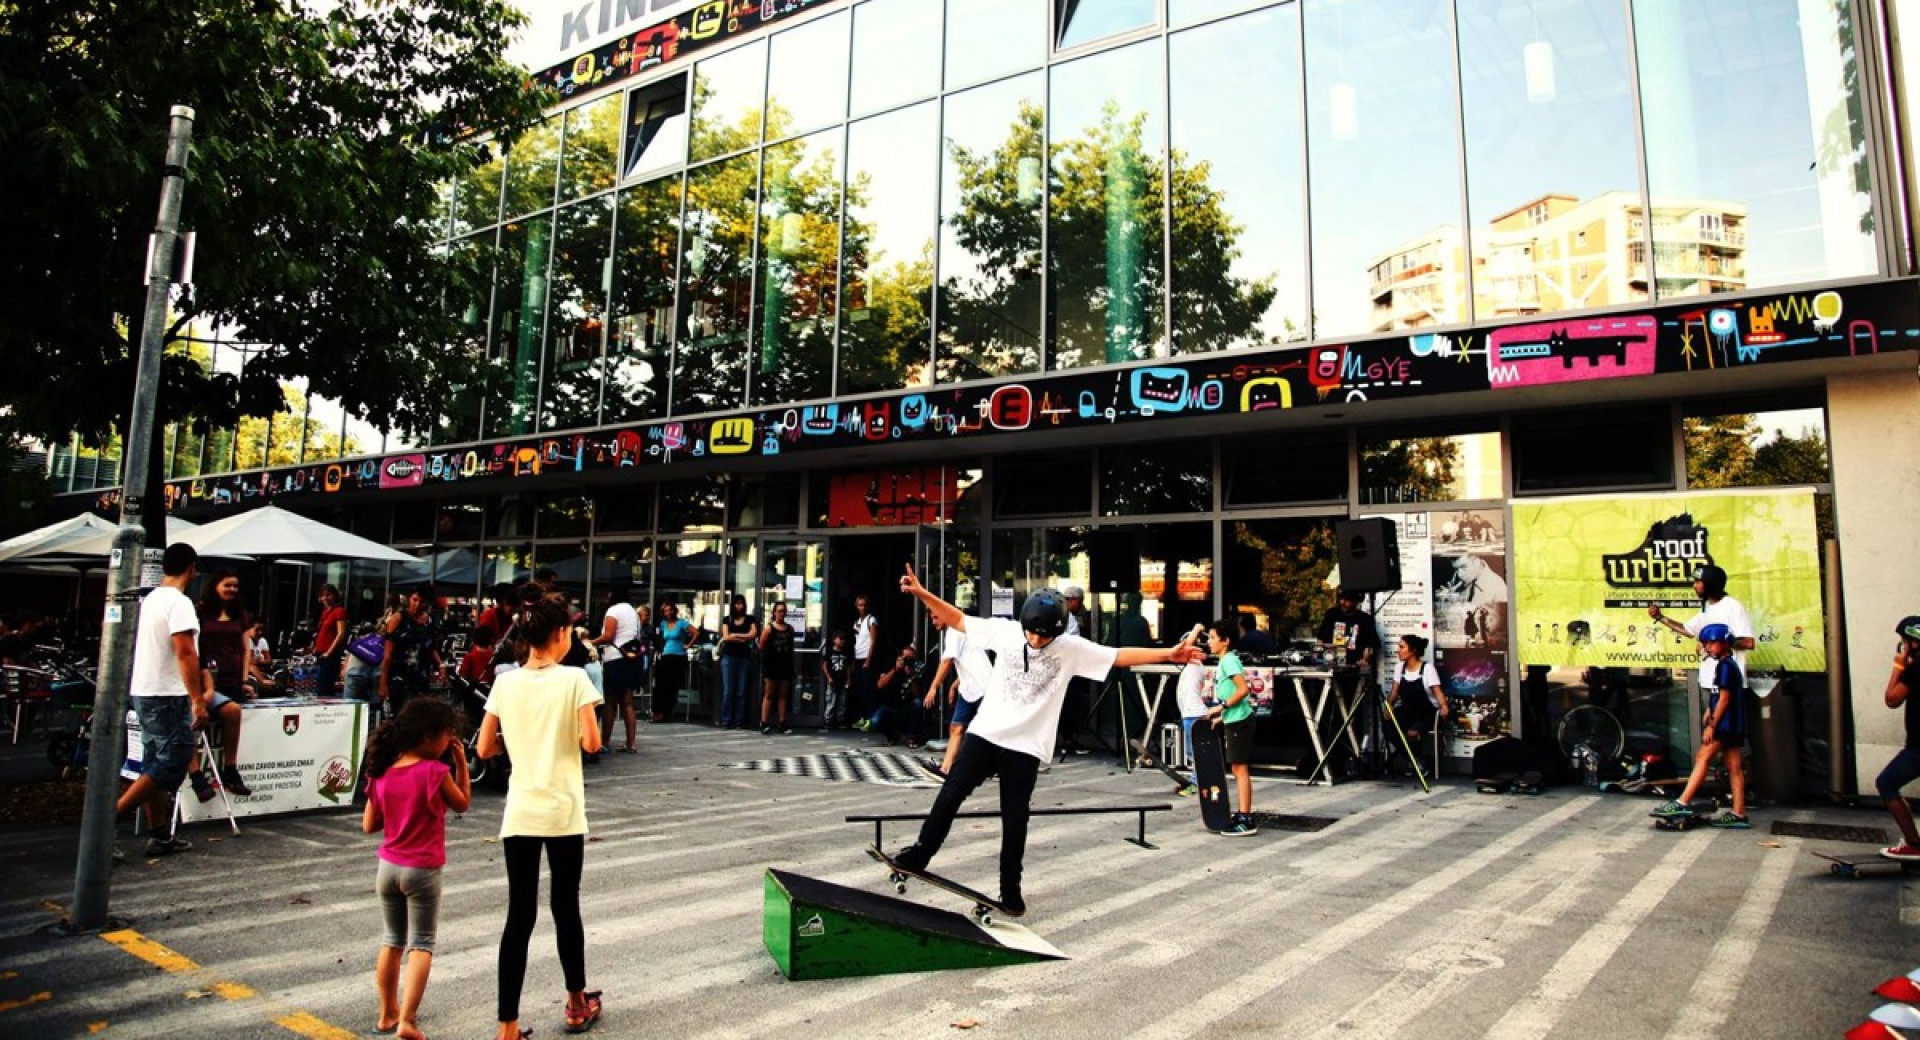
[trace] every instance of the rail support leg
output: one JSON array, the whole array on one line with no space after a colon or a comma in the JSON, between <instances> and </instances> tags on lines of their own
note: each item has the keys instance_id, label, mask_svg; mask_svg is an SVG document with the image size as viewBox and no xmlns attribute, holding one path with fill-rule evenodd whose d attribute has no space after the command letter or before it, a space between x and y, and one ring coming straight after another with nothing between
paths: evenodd
<instances>
[{"instance_id":1,"label":"rail support leg","mask_svg":"<svg viewBox=\"0 0 1920 1040\"><path fill-rule=\"evenodd\" d=\"M1155 850L1159 847L1146 841L1146 811L1137 811L1138 827L1138 837L1126 839L1129 843L1135 844L1143 849Z\"/></svg>"}]
</instances>

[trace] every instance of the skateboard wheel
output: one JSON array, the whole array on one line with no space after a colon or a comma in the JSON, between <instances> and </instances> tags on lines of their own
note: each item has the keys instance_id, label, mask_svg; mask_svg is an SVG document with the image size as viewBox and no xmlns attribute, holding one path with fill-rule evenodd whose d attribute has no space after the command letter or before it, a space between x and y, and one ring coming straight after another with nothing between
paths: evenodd
<instances>
[{"instance_id":1,"label":"skateboard wheel","mask_svg":"<svg viewBox=\"0 0 1920 1040\"><path fill-rule=\"evenodd\" d=\"M1837 876L1845 876L1847 871L1838 863L1830 865L1830 874Z\"/></svg>"},{"instance_id":2,"label":"skateboard wheel","mask_svg":"<svg viewBox=\"0 0 1920 1040\"><path fill-rule=\"evenodd\" d=\"M907 884L903 881L894 881L894 887L897 894L903 895L907 892L908 888Z\"/></svg>"}]
</instances>

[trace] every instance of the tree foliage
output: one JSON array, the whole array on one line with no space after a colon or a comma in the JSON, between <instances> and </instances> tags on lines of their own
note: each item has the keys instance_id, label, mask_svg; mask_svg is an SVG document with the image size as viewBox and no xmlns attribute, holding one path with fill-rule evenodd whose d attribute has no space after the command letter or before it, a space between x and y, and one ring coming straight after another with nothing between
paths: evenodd
<instances>
[{"instance_id":1,"label":"tree foliage","mask_svg":"<svg viewBox=\"0 0 1920 1040\"><path fill-rule=\"evenodd\" d=\"M439 348L460 330L443 308L419 305L459 286L471 291L482 265L450 262L431 247L445 229L439 188L488 158L481 146L454 136L460 127L518 128L537 115L540 99L503 53L519 14L501 0L347 1L322 5L289 0L213 0L185 5L146 0L0 4L0 90L9 100L0 127L0 192L11 201L10 238L0 273L0 345L13 367L0 392L8 432L59 440L72 430L97 443L113 429L130 401L148 234L152 231L170 106L188 104L197 114L181 229L197 233L194 284L175 293L169 337L194 324L260 345L242 374L210 371L183 351L169 353L158 418L232 427L242 415L268 415L285 407L281 381L305 376L313 392L406 430L426 430L439 406L438 388L456 359Z\"/></svg>"},{"instance_id":2,"label":"tree foliage","mask_svg":"<svg viewBox=\"0 0 1920 1040\"><path fill-rule=\"evenodd\" d=\"M1821 430L1809 428L1796 435L1778 430L1773 438L1762 442L1764 432L1752 412L1706 417L1687 417L1683 422L1687 453L1687 483L1691 488L1715 488L1771 486L1828 482L1831 478L1828 447Z\"/></svg>"}]
</instances>

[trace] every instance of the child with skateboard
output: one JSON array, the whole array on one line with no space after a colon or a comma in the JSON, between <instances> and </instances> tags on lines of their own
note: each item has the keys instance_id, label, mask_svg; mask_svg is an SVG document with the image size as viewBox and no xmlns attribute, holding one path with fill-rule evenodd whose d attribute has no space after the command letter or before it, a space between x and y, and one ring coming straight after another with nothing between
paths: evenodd
<instances>
[{"instance_id":1,"label":"child with skateboard","mask_svg":"<svg viewBox=\"0 0 1920 1040\"><path fill-rule=\"evenodd\" d=\"M1899 829L1903 840L1898 844L1881 850L1880 855L1889 859L1908 862L1920 862L1920 832L1916 827L1912 811L1902 793L1902 788L1920 777L1920 702L1913 695L1920 686L1920 616L1907 616L1896 626L1899 642L1885 693L1886 707L1903 711L1906 737L1904 746L1876 778L1876 788Z\"/></svg>"},{"instance_id":2,"label":"child with skateboard","mask_svg":"<svg viewBox=\"0 0 1920 1040\"><path fill-rule=\"evenodd\" d=\"M946 626L965 633L969 647L993 653L994 664L985 694L916 842L891 858L908 872L924 872L944 842L963 801L982 783L996 772L1000 779L1002 838L1000 861L1000 903L1009 916L1020 916L1026 909L1020 887L1030 803L1041 762L1050 761L1067 685L1075 676L1102 682L1113 668L1156 663L1184 663L1200 653L1190 645L1167 648L1111 648L1068 634L1065 598L1047 588L1028 595L1017 620L971 617L924 587L909 564L899 583L902 592L912 595Z\"/></svg>"},{"instance_id":3,"label":"child with skateboard","mask_svg":"<svg viewBox=\"0 0 1920 1040\"><path fill-rule=\"evenodd\" d=\"M1733 807L1705 821L1717 828L1747 829L1750 825L1746 815L1745 780L1742 759L1748 720L1742 695L1745 687L1744 675L1733 657L1736 637L1728 625L1715 622L1704 626L1699 633L1701 648L1714 669L1709 706L1703 715L1703 736L1689 780L1680 797L1656 808L1652 815L1667 821L1695 817L1692 801L1704 781L1706 771L1715 755L1722 755L1732 793Z\"/></svg>"},{"instance_id":4,"label":"child with skateboard","mask_svg":"<svg viewBox=\"0 0 1920 1040\"><path fill-rule=\"evenodd\" d=\"M1218 723L1222 729L1222 746L1224 760L1235 781L1237 810L1221 834L1229 836L1247 836L1256 832L1251 813L1252 790L1250 772L1254 711L1244 666L1235 648L1240 632L1237 623L1229 618L1213 622L1208 635L1210 653L1218 658L1213 698L1217 705Z\"/></svg>"},{"instance_id":5,"label":"child with skateboard","mask_svg":"<svg viewBox=\"0 0 1920 1040\"><path fill-rule=\"evenodd\" d=\"M984 655L969 653L965 632L948 626L937 616L932 619L934 629L942 635L940 658L922 707L930 711L935 709L938 698L944 689L950 709L947 743L940 765L931 768L944 779L951 769L966 729L978 707L992 665Z\"/></svg>"},{"instance_id":6,"label":"child with skateboard","mask_svg":"<svg viewBox=\"0 0 1920 1040\"><path fill-rule=\"evenodd\" d=\"M423 698L408 702L395 719L382 725L370 740L366 759L367 801L362 821L364 833L383 832L375 885L383 910L385 933L374 971L379 1008L375 1032L396 1034L403 1040L425 1040L417 1024L417 1014L431 968L446 852L445 817L448 809L464 814L470 804L471 786L454 710L443 701Z\"/></svg>"},{"instance_id":7,"label":"child with skateboard","mask_svg":"<svg viewBox=\"0 0 1920 1040\"><path fill-rule=\"evenodd\" d=\"M848 644L848 634L844 631L835 631L832 636L828 650L821 655L821 666L825 695L821 728L823 732L841 727L848 702L853 660Z\"/></svg>"}]
</instances>

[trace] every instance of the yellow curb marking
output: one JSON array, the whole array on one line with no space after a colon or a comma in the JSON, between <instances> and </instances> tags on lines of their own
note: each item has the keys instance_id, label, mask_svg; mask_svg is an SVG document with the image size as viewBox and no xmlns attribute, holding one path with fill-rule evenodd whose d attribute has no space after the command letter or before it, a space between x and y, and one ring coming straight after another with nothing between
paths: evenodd
<instances>
[{"instance_id":1,"label":"yellow curb marking","mask_svg":"<svg viewBox=\"0 0 1920 1040\"><path fill-rule=\"evenodd\" d=\"M132 930L128 929L101 934L101 938L163 971L174 973L196 970L200 966L190 959Z\"/></svg>"},{"instance_id":2,"label":"yellow curb marking","mask_svg":"<svg viewBox=\"0 0 1920 1040\"><path fill-rule=\"evenodd\" d=\"M42 991L21 999L0 1002L0 1012L9 1011L50 1000L52 996L51 991Z\"/></svg>"},{"instance_id":3,"label":"yellow curb marking","mask_svg":"<svg viewBox=\"0 0 1920 1040\"><path fill-rule=\"evenodd\" d=\"M211 988L213 993L229 1001L238 1001L252 998L257 995L256 991L245 984L233 982L215 982Z\"/></svg>"},{"instance_id":4,"label":"yellow curb marking","mask_svg":"<svg viewBox=\"0 0 1920 1040\"><path fill-rule=\"evenodd\" d=\"M91 1023L86 1026L88 1034L97 1034L108 1028L109 1023L106 1021L100 1021Z\"/></svg>"},{"instance_id":5,"label":"yellow curb marking","mask_svg":"<svg viewBox=\"0 0 1920 1040\"><path fill-rule=\"evenodd\" d=\"M359 1040L358 1034L332 1025L306 1012L295 1012L274 1020L276 1024L312 1040Z\"/></svg>"}]
</instances>

